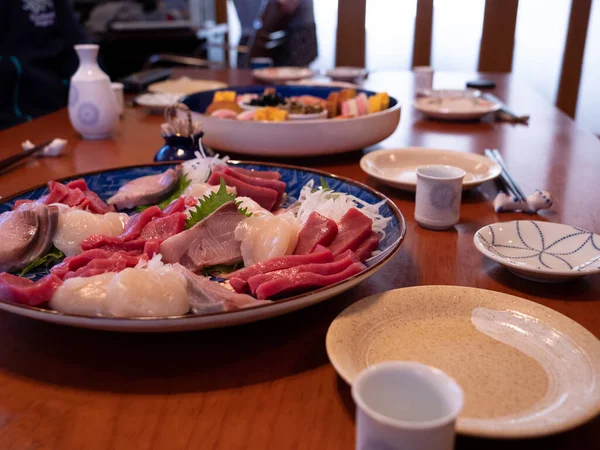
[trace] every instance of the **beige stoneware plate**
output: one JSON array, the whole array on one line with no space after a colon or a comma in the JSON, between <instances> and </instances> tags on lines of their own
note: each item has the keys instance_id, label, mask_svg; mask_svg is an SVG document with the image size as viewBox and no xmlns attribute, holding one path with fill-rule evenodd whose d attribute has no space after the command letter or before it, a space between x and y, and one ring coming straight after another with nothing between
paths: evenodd
<instances>
[{"instance_id":1,"label":"beige stoneware plate","mask_svg":"<svg viewBox=\"0 0 600 450\"><path fill-rule=\"evenodd\" d=\"M499 176L502 168L496 163L484 156L466 152L418 147L410 147L398 149L372 151L361 158L360 165L363 171L382 182L397 188L414 192L416 188L416 169L420 166L438 164L455 166L465 170L466 175L463 181L463 190L468 190Z\"/></svg>"},{"instance_id":2,"label":"beige stoneware plate","mask_svg":"<svg viewBox=\"0 0 600 450\"><path fill-rule=\"evenodd\" d=\"M177 79L169 80L154 83L148 86L148 91L156 93L172 93L184 95L192 94L192 93L224 88L228 85L222 82L210 80L192 79L185 77Z\"/></svg>"},{"instance_id":3,"label":"beige stoneware plate","mask_svg":"<svg viewBox=\"0 0 600 450\"><path fill-rule=\"evenodd\" d=\"M405 360L416 361L437 367L456 379L465 392L465 406L457 422L457 432L469 435L499 438L519 438L543 436L567 430L588 421L600 413L600 341L582 326L557 312L533 302L498 292L454 286L422 286L395 290L369 297L350 306L337 317L329 328L326 341L328 355L333 365L343 379L350 383L362 369L377 362L389 360Z\"/></svg>"}]
</instances>

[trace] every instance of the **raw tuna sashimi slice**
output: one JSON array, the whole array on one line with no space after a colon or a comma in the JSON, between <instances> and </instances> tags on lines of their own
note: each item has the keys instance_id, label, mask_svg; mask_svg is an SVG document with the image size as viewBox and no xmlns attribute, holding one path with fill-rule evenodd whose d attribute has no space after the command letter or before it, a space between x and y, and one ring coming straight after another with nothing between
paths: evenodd
<instances>
[{"instance_id":1,"label":"raw tuna sashimi slice","mask_svg":"<svg viewBox=\"0 0 600 450\"><path fill-rule=\"evenodd\" d=\"M270 211L277 203L279 196L279 192L274 189L262 187L247 183L237 178L227 174L215 172L213 172L207 182L212 185L219 185L221 178L223 178L227 186L235 187L239 196L250 197L262 207Z\"/></svg>"},{"instance_id":2,"label":"raw tuna sashimi slice","mask_svg":"<svg viewBox=\"0 0 600 450\"><path fill-rule=\"evenodd\" d=\"M363 241L369 237L372 230L372 220L355 208L351 208L340 220L338 224L338 233L336 237L328 247L332 252L336 256L349 249L354 250L358 248Z\"/></svg>"},{"instance_id":3,"label":"raw tuna sashimi slice","mask_svg":"<svg viewBox=\"0 0 600 450\"><path fill-rule=\"evenodd\" d=\"M123 234L119 236L123 241L132 240L138 238L143 229L150 221L156 217L162 217L162 212L158 206L152 206L139 213L131 216L125 226Z\"/></svg>"},{"instance_id":4,"label":"raw tuna sashimi slice","mask_svg":"<svg viewBox=\"0 0 600 450\"><path fill-rule=\"evenodd\" d=\"M356 248L355 252L358 258L362 261L364 261L371 257L372 253L378 248L380 240L379 236L376 232L372 231L370 235Z\"/></svg>"},{"instance_id":5,"label":"raw tuna sashimi slice","mask_svg":"<svg viewBox=\"0 0 600 450\"><path fill-rule=\"evenodd\" d=\"M213 172L225 174L232 176L240 180L253 185L272 189L276 190L279 194L279 199L285 193L286 183L279 180L261 178L257 177L250 176L236 171L224 165L216 166L213 170Z\"/></svg>"},{"instance_id":6,"label":"raw tuna sashimi slice","mask_svg":"<svg viewBox=\"0 0 600 450\"><path fill-rule=\"evenodd\" d=\"M177 212L165 217L156 218L147 224L142 230L138 238L142 240L164 240L174 235L183 231L185 227L187 217L185 213L181 212Z\"/></svg>"},{"instance_id":7,"label":"raw tuna sashimi slice","mask_svg":"<svg viewBox=\"0 0 600 450\"><path fill-rule=\"evenodd\" d=\"M347 267L344 271L329 275L323 275L307 272L298 273L287 277L280 277L270 281L261 284L256 291L256 295L258 299L271 299L301 293L315 288L324 287L337 283L353 276L361 272L365 267L362 263L358 262Z\"/></svg>"},{"instance_id":8,"label":"raw tuna sashimi slice","mask_svg":"<svg viewBox=\"0 0 600 450\"><path fill-rule=\"evenodd\" d=\"M298 235L298 241L294 253L299 255L311 253L318 244L326 247L332 243L338 233L338 228L335 221L323 216L316 212L312 212L309 216L307 220L304 224Z\"/></svg>"},{"instance_id":9,"label":"raw tuna sashimi slice","mask_svg":"<svg viewBox=\"0 0 600 450\"><path fill-rule=\"evenodd\" d=\"M250 170L234 166L230 168L235 172L248 176L259 178L275 180L281 180L281 174L276 171L260 171Z\"/></svg>"},{"instance_id":10,"label":"raw tuna sashimi slice","mask_svg":"<svg viewBox=\"0 0 600 450\"><path fill-rule=\"evenodd\" d=\"M0 273L0 298L17 303L34 306L44 303L50 300L56 289L62 284L62 280L55 275L50 274L35 282L31 280L6 273Z\"/></svg>"}]
</instances>

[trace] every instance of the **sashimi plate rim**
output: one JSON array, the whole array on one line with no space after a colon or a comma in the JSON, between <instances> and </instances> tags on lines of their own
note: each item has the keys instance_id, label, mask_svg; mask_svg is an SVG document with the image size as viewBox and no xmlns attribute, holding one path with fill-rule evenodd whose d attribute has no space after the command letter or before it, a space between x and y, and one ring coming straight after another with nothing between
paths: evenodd
<instances>
[{"instance_id":1,"label":"sashimi plate rim","mask_svg":"<svg viewBox=\"0 0 600 450\"><path fill-rule=\"evenodd\" d=\"M117 331L131 331L156 332L183 331L214 328L258 321L297 310L325 300L353 287L382 268L398 251L405 237L407 227L404 217L397 205L386 196L373 188L355 180L316 169L279 163L239 160L229 160L228 164L244 166L261 166L266 169L275 168L301 171L338 180L346 184L353 185L385 201L392 214L399 223L399 237L372 260L372 264L358 274L334 284L290 297L275 301L271 304L257 306L250 308L204 314L195 314L155 317L121 317L99 316L65 313L46 308L15 303L0 298L0 309L32 318L54 323L79 327ZM111 172L140 168L176 165L179 162L161 162L117 167L76 174L54 180L60 182ZM26 194L45 187L46 182L5 197L0 203L2 205ZM308 304L302 304L303 299ZM211 319L218 319L212 323Z\"/></svg>"}]
</instances>

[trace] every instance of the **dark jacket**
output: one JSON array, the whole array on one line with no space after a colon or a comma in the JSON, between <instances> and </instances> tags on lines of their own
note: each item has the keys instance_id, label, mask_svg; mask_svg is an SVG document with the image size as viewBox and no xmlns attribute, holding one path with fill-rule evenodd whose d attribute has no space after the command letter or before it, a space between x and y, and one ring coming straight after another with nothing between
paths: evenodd
<instances>
[{"instance_id":1,"label":"dark jacket","mask_svg":"<svg viewBox=\"0 0 600 450\"><path fill-rule=\"evenodd\" d=\"M67 104L69 79L76 69L79 62L72 46L85 41L85 35L74 15L68 0L0 0L0 129L5 128L60 109Z\"/></svg>"}]
</instances>

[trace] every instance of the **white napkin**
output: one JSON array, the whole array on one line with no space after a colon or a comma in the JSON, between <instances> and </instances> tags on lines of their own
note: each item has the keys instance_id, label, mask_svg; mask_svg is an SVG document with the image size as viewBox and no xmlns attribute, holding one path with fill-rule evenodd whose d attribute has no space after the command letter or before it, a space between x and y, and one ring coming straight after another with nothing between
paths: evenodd
<instances>
[{"instance_id":1,"label":"white napkin","mask_svg":"<svg viewBox=\"0 0 600 450\"><path fill-rule=\"evenodd\" d=\"M534 193L527 197L526 201L521 201L514 197L508 195L500 190L493 203L496 213L521 210L520 211L532 214L538 213L537 211L550 208L553 204L551 194L546 191L536 190Z\"/></svg>"}]
</instances>

